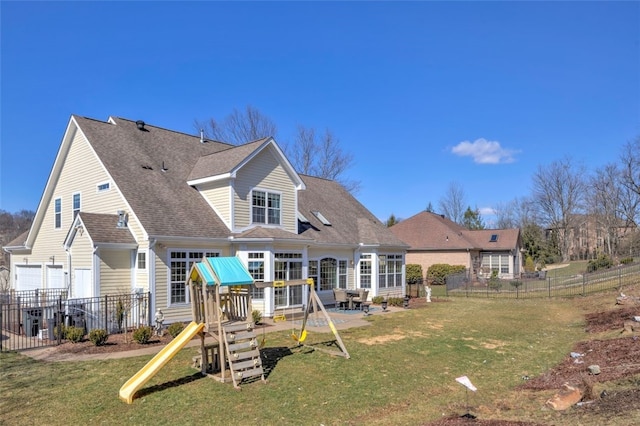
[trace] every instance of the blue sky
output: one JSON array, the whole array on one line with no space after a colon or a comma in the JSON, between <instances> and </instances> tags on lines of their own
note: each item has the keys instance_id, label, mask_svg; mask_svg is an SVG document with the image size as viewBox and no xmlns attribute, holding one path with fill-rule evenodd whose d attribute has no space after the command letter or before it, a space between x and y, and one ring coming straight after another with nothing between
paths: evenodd
<instances>
[{"instance_id":1,"label":"blue sky","mask_svg":"<svg viewBox=\"0 0 640 426\"><path fill-rule=\"evenodd\" d=\"M622 145L640 135L640 2L123 2L0 2L0 209L12 212L37 207L71 113L106 121L111 114L195 135L194 119L223 118L233 110L251 104L278 124L277 142L292 140L297 124L322 130L328 127L356 161L347 177L363 184L356 197L383 221L392 214L405 219L425 209L430 201L435 208L452 181L463 187L468 204L483 211L531 193L531 178L537 169L567 155L593 169L618 160Z\"/></svg>"}]
</instances>

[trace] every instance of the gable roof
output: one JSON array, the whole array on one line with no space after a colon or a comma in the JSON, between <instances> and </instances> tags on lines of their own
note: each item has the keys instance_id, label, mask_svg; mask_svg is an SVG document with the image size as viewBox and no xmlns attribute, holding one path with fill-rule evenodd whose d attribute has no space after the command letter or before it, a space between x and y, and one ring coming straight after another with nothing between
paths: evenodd
<instances>
[{"instance_id":1,"label":"gable roof","mask_svg":"<svg viewBox=\"0 0 640 426\"><path fill-rule=\"evenodd\" d=\"M69 246L76 233L81 229L85 230L94 245L114 245L123 246L123 245L135 247L137 243L128 227L118 227L118 223L119 219L118 215L80 212L74 220L70 230L65 240L64 246Z\"/></svg>"},{"instance_id":2,"label":"gable roof","mask_svg":"<svg viewBox=\"0 0 640 426\"><path fill-rule=\"evenodd\" d=\"M141 131L135 121L116 117L103 121L72 115L39 206L33 226L24 243L25 247L35 235L45 213L42 207L48 205L67 153L75 135L80 132L85 138L128 205L127 212L140 222L149 238L173 238L271 240L307 241L330 245L359 245L408 247L337 182L297 174L274 140L269 137L238 146L214 141L202 142L199 137L165 129L145 123ZM210 179L226 175L231 176L264 149L270 149L282 164L298 189L298 210L310 222L299 222L299 233L295 234L278 228L256 227L239 234L233 234L194 186L194 181ZM82 219L87 226L118 220L116 215L99 215L83 212ZM95 226L94 232L106 241L116 236L106 234L106 229ZM314 215L314 211L320 211L332 225L325 225Z\"/></svg>"},{"instance_id":3,"label":"gable roof","mask_svg":"<svg viewBox=\"0 0 640 426\"><path fill-rule=\"evenodd\" d=\"M470 230L439 214L423 211L394 225L390 229L395 236L409 245L411 250L437 251L448 250L510 250L517 247L520 233L519 229L485 230ZM496 242L489 242L494 234L498 236Z\"/></svg>"},{"instance_id":4,"label":"gable roof","mask_svg":"<svg viewBox=\"0 0 640 426\"><path fill-rule=\"evenodd\" d=\"M194 165L201 156L229 149L231 145L218 142L201 143L200 138L146 124L144 131L139 130L134 121L110 117L109 122L105 122L74 116L77 123L131 208L131 212L135 215L150 236L169 236L215 238L226 238L229 233L228 229L199 193L186 182Z\"/></svg>"},{"instance_id":5,"label":"gable roof","mask_svg":"<svg viewBox=\"0 0 640 426\"><path fill-rule=\"evenodd\" d=\"M320 178L302 175L307 190L299 192L298 210L309 222L300 222L299 233L321 244L353 245L358 244L370 246L390 246L407 248L406 244L397 237L368 210L337 182ZM331 225L326 225L312 212L320 212L328 221Z\"/></svg>"}]
</instances>

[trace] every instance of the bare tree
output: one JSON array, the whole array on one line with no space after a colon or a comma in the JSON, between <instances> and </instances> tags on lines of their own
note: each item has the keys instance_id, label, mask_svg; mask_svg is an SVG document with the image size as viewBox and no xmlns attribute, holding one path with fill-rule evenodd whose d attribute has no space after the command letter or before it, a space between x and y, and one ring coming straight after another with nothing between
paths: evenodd
<instances>
[{"instance_id":1,"label":"bare tree","mask_svg":"<svg viewBox=\"0 0 640 426\"><path fill-rule=\"evenodd\" d=\"M617 246L617 240L618 230L623 222L619 218L618 214L620 202L620 173L615 164L609 164L596 170L593 176L591 177L587 195L589 213L595 220L596 226L603 231L605 247L605 253L609 255L613 255L615 246Z\"/></svg>"},{"instance_id":2,"label":"bare tree","mask_svg":"<svg viewBox=\"0 0 640 426\"><path fill-rule=\"evenodd\" d=\"M294 142L290 145L285 142L281 144L288 158L299 173L332 180L339 182L345 189L352 193L357 192L361 182L347 179L344 174L353 164L353 156L342 149L338 140L328 129L321 135L317 135L315 129L299 126ZM277 126L271 119L249 104L244 110L234 109L231 114L221 121L211 118L205 122L194 120L194 126L198 132L203 131L206 138L237 145L265 137L275 137L277 133Z\"/></svg>"},{"instance_id":3,"label":"bare tree","mask_svg":"<svg viewBox=\"0 0 640 426\"><path fill-rule=\"evenodd\" d=\"M573 215L582 212L583 206L583 199L586 187L583 167L574 165L568 157L554 162L545 167L539 166L533 177L533 193L532 197L541 223L545 224L555 235L560 253L563 261L568 261L570 257L571 238L569 234Z\"/></svg>"},{"instance_id":4,"label":"bare tree","mask_svg":"<svg viewBox=\"0 0 640 426\"><path fill-rule=\"evenodd\" d=\"M462 185L456 181L450 183L445 194L439 201L439 206L441 213L451 220L459 224L463 224L464 215L466 202L465 195Z\"/></svg>"},{"instance_id":5,"label":"bare tree","mask_svg":"<svg viewBox=\"0 0 640 426\"><path fill-rule=\"evenodd\" d=\"M636 193L640 195L640 135L635 140L631 141L624 145L622 155L621 153L622 173L622 180L623 184Z\"/></svg>"},{"instance_id":6,"label":"bare tree","mask_svg":"<svg viewBox=\"0 0 640 426\"><path fill-rule=\"evenodd\" d=\"M251 105L247 105L244 110L235 109L224 119L219 123L214 117L204 121L194 120L194 126L198 132L203 131L206 138L218 141L230 143L236 145L245 143L265 137L275 137L277 133L277 126L273 121Z\"/></svg>"},{"instance_id":7,"label":"bare tree","mask_svg":"<svg viewBox=\"0 0 640 426\"><path fill-rule=\"evenodd\" d=\"M286 146L285 150L288 157L298 172L314 176L337 181L350 192L354 193L358 191L360 182L344 178L344 173L353 165L353 156L343 151L338 140L328 128L320 137L314 129L299 126L294 143Z\"/></svg>"}]
</instances>

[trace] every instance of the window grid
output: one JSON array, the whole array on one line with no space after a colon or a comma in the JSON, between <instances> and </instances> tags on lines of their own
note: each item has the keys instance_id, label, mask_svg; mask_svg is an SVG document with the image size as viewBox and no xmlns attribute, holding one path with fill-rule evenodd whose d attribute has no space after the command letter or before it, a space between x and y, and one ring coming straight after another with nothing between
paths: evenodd
<instances>
[{"instance_id":1,"label":"window grid","mask_svg":"<svg viewBox=\"0 0 640 426\"><path fill-rule=\"evenodd\" d=\"M62 199L60 198L56 198L54 202L54 227L57 229L61 228L62 203Z\"/></svg>"},{"instance_id":2,"label":"window grid","mask_svg":"<svg viewBox=\"0 0 640 426\"><path fill-rule=\"evenodd\" d=\"M79 193L75 193L74 195L73 193L73 218L75 219L78 214L79 214L81 206L81 197Z\"/></svg>"},{"instance_id":3,"label":"window grid","mask_svg":"<svg viewBox=\"0 0 640 426\"><path fill-rule=\"evenodd\" d=\"M281 198L280 194L274 193L269 193L264 191L254 190L252 193L252 223L256 223L276 225L280 225L281 211Z\"/></svg>"},{"instance_id":4,"label":"window grid","mask_svg":"<svg viewBox=\"0 0 640 426\"><path fill-rule=\"evenodd\" d=\"M219 253L215 252L197 251L171 251L170 256L170 283L169 296L170 304L188 303L188 290L185 284L187 275L193 263L200 261L205 257L218 257Z\"/></svg>"},{"instance_id":5,"label":"window grid","mask_svg":"<svg viewBox=\"0 0 640 426\"><path fill-rule=\"evenodd\" d=\"M360 283L360 288L364 288L371 289L372 274L371 255L367 254L360 255L359 275Z\"/></svg>"},{"instance_id":6,"label":"window grid","mask_svg":"<svg viewBox=\"0 0 640 426\"><path fill-rule=\"evenodd\" d=\"M264 282L264 253L260 252L249 252L248 255L248 265L247 269L255 281ZM251 285L250 291L252 299L264 299L264 288L257 288L255 285Z\"/></svg>"}]
</instances>

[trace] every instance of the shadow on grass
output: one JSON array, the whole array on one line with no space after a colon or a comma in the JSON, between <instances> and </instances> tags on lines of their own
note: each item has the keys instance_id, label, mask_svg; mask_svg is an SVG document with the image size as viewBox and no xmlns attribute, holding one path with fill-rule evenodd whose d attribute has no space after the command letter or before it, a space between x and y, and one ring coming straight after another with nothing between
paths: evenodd
<instances>
[{"instance_id":1,"label":"shadow on grass","mask_svg":"<svg viewBox=\"0 0 640 426\"><path fill-rule=\"evenodd\" d=\"M265 378L267 378L274 369L278 362L285 357L294 354L289 347L268 347L260 350L260 352Z\"/></svg>"},{"instance_id":2,"label":"shadow on grass","mask_svg":"<svg viewBox=\"0 0 640 426\"><path fill-rule=\"evenodd\" d=\"M206 377L199 372L198 372L191 375L183 377L179 379L148 387L142 389L136 392L134 399L139 399L153 393L163 391L163 390L187 384Z\"/></svg>"}]
</instances>

